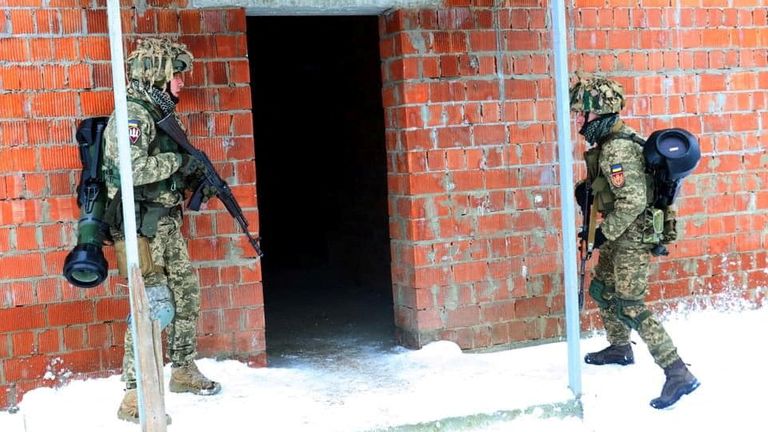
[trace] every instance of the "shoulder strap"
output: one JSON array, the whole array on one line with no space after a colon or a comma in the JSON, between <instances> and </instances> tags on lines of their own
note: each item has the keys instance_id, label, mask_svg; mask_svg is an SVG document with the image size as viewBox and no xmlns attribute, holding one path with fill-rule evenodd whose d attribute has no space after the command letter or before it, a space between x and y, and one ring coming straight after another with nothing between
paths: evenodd
<instances>
[{"instance_id":1,"label":"shoulder strap","mask_svg":"<svg viewBox=\"0 0 768 432\"><path fill-rule=\"evenodd\" d=\"M646 141L636 134L631 132L631 134L622 132L617 132L608 135L602 140L601 140L599 144L606 143L615 139L625 139L630 140L644 147Z\"/></svg>"},{"instance_id":2,"label":"shoulder strap","mask_svg":"<svg viewBox=\"0 0 768 432\"><path fill-rule=\"evenodd\" d=\"M127 97L128 101L136 103L140 105L146 109L151 115L155 122L158 122L163 116L156 106L144 100L139 99L131 97Z\"/></svg>"}]
</instances>

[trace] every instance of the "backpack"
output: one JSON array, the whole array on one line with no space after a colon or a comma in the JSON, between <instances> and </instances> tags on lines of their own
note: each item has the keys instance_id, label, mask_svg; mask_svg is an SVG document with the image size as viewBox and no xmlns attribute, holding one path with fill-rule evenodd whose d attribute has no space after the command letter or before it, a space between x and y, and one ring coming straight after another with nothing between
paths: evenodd
<instances>
[{"instance_id":1,"label":"backpack","mask_svg":"<svg viewBox=\"0 0 768 432\"><path fill-rule=\"evenodd\" d=\"M654 131L643 144L643 152L646 163L646 169L652 176L654 180L655 196L653 206L662 209L669 207L673 203L683 179L689 175L696 167L701 157L699 143L696 137L684 129L674 128Z\"/></svg>"},{"instance_id":2,"label":"backpack","mask_svg":"<svg viewBox=\"0 0 768 432\"><path fill-rule=\"evenodd\" d=\"M646 171L652 177L654 193L653 201L646 212L647 224L651 232L647 232L648 238L657 238L658 242L651 252L655 255L668 255L668 250L664 245L677 240L676 219L676 212L673 205L683 179L694 171L701 157L699 142L695 136L686 130L678 128L655 130L645 141L636 135L628 137L643 147L643 153L646 165Z\"/></svg>"}]
</instances>

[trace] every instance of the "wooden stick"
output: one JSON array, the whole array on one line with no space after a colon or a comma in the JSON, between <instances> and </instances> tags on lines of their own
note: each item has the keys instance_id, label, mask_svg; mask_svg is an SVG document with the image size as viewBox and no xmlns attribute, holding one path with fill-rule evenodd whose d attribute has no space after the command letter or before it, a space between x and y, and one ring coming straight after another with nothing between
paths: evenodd
<instances>
[{"instance_id":1,"label":"wooden stick","mask_svg":"<svg viewBox=\"0 0 768 432\"><path fill-rule=\"evenodd\" d=\"M132 316L136 330L134 337L136 367L139 393L139 414L143 432L166 432L167 428L162 386L162 367L158 365L155 337L150 312L150 308L145 290L144 282L139 265L133 264L130 269L134 286L129 290L131 294L133 307Z\"/></svg>"}]
</instances>

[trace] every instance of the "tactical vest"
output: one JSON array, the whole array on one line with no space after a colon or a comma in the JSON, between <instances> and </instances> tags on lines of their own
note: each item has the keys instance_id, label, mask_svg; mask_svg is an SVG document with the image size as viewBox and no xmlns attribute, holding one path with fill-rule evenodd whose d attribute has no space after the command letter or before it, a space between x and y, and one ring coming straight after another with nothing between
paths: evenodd
<instances>
[{"instance_id":1,"label":"tactical vest","mask_svg":"<svg viewBox=\"0 0 768 432\"><path fill-rule=\"evenodd\" d=\"M136 201L144 201L153 202L162 192L169 191L182 191L184 187L183 176L177 171L165 180L145 185L134 187L134 194ZM156 128L156 132L155 139L150 143L148 152L151 157L161 153L180 153L179 147L168 135L158 128ZM156 122L162 119L162 114L157 108L146 101L129 97L128 101L139 104L147 110Z\"/></svg>"},{"instance_id":2,"label":"tactical vest","mask_svg":"<svg viewBox=\"0 0 768 432\"><path fill-rule=\"evenodd\" d=\"M587 167L587 172L595 202L598 211L604 214L612 212L614 209L615 196L611 190L608 179L601 172L599 164L600 152L602 148L602 143L584 152L584 157ZM654 187L652 177L646 173L645 176L647 205L652 205L654 197ZM620 136L612 135L602 141L603 143L618 138L624 138Z\"/></svg>"},{"instance_id":3,"label":"tactical vest","mask_svg":"<svg viewBox=\"0 0 768 432\"><path fill-rule=\"evenodd\" d=\"M594 199L594 204L598 212L604 215L612 212L615 207L615 196L612 191L608 180L600 169L599 162L602 144L614 139L625 139L622 135L614 134L607 137L599 144L585 152L584 156L587 166L587 171ZM653 207L654 197L654 190L653 177L645 172L646 196L646 208L630 228L635 233L630 236L636 236L642 243L657 245L665 240L665 220L666 212Z\"/></svg>"},{"instance_id":4,"label":"tactical vest","mask_svg":"<svg viewBox=\"0 0 768 432\"><path fill-rule=\"evenodd\" d=\"M136 215L137 231L147 237L154 237L157 231L157 226L159 219L165 216L176 214L180 214L180 206L169 208L155 202L161 193L168 191L181 194L185 186L183 176L177 171L168 178L157 182L139 186L134 186L134 199L136 203ZM157 127L155 138L149 145L148 152L151 156L167 152L182 153L177 144L164 132ZM122 206L119 188L118 192L108 205L105 216L106 222L115 229L122 231ZM128 101L139 104L149 112L155 122L162 120L162 113L154 106L146 101L129 97ZM109 170L108 177L119 179L118 168L113 166Z\"/></svg>"}]
</instances>

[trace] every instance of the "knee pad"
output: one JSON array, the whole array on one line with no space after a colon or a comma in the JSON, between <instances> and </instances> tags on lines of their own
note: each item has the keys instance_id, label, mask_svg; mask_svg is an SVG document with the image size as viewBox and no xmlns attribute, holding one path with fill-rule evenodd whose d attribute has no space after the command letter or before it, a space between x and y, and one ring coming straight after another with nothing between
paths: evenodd
<instances>
[{"instance_id":1,"label":"knee pad","mask_svg":"<svg viewBox=\"0 0 768 432\"><path fill-rule=\"evenodd\" d=\"M605 309L609 307L609 303L602 294L606 291L606 285L601 281L596 279L592 279L588 290L591 298L597 303L600 308Z\"/></svg>"},{"instance_id":2,"label":"knee pad","mask_svg":"<svg viewBox=\"0 0 768 432\"><path fill-rule=\"evenodd\" d=\"M150 307L150 314L152 319L159 321L161 329L163 329L171 323L175 315L175 309L172 297L171 292L167 285L157 285L155 286L149 286L145 288Z\"/></svg>"},{"instance_id":3,"label":"knee pad","mask_svg":"<svg viewBox=\"0 0 768 432\"><path fill-rule=\"evenodd\" d=\"M637 330L643 322L651 316L651 312L644 306L642 300L625 300L616 298L612 300L616 306L616 314L618 319L632 329Z\"/></svg>"}]
</instances>

